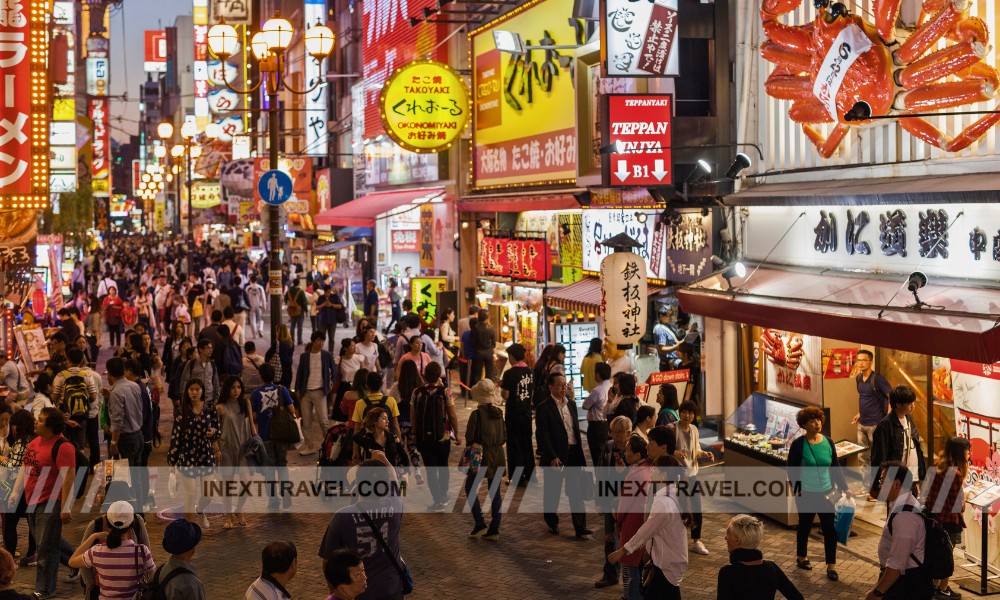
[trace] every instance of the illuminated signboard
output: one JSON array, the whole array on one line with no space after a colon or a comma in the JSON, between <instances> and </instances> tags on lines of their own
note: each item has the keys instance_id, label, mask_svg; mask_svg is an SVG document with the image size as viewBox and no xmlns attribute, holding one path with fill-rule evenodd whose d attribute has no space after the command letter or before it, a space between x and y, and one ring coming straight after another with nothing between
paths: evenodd
<instances>
[{"instance_id":1,"label":"illuminated signboard","mask_svg":"<svg viewBox=\"0 0 1000 600\"><path fill-rule=\"evenodd\" d=\"M329 137L327 126L328 114L327 109L328 85L320 85L305 96L305 123L306 143L304 154L318 156L327 156L328 151ZM307 27L319 22L326 22L326 0L305 0L304 7L304 20ZM322 83L323 74L321 61L310 56L304 56L305 68L306 90L318 83Z\"/></svg>"},{"instance_id":2,"label":"illuminated signboard","mask_svg":"<svg viewBox=\"0 0 1000 600\"><path fill-rule=\"evenodd\" d=\"M386 83L380 96L381 116L386 132L403 148L414 152L425 153L438 152L448 149L462 134L468 121L471 107L467 88L460 75L444 64L429 60L418 60L407 64L398 69Z\"/></svg>"},{"instance_id":3,"label":"illuminated signboard","mask_svg":"<svg viewBox=\"0 0 1000 600\"><path fill-rule=\"evenodd\" d=\"M111 188L110 179L110 131L108 107L109 103L107 98L89 98L88 103L88 114L93 123L91 173L94 197L109 197Z\"/></svg>"},{"instance_id":4,"label":"illuminated signboard","mask_svg":"<svg viewBox=\"0 0 1000 600\"><path fill-rule=\"evenodd\" d=\"M167 38L165 30L146 30L144 34L144 71L149 72L166 72L167 68Z\"/></svg>"},{"instance_id":5,"label":"illuminated signboard","mask_svg":"<svg viewBox=\"0 0 1000 600\"><path fill-rule=\"evenodd\" d=\"M612 76L679 76L679 67L677 35L678 0L658 0L647 2L633 2L629 0L607 0L602 18L601 31L605 39L602 47L607 75Z\"/></svg>"},{"instance_id":6,"label":"illuminated signboard","mask_svg":"<svg viewBox=\"0 0 1000 600\"><path fill-rule=\"evenodd\" d=\"M522 39L540 45L571 45L578 43L578 32L571 19L573 8L573 0L534 0L471 33L474 100L474 142L473 177L476 188L510 187L546 183L574 183L576 176L576 98L572 72L573 52L564 50L533 51L527 55L502 52L495 46L494 31L519 33Z\"/></svg>"},{"instance_id":7,"label":"illuminated signboard","mask_svg":"<svg viewBox=\"0 0 1000 600\"><path fill-rule=\"evenodd\" d=\"M49 81L47 66L47 31L48 3L38 0L22 0L16 3L6 3L2 11L5 18L0 20L0 36L3 40L0 50L0 85L3 89L4 102L0 108L0 202L0 208L43 208L48 205L49 189Z\"/></svg>"}]
</instances>

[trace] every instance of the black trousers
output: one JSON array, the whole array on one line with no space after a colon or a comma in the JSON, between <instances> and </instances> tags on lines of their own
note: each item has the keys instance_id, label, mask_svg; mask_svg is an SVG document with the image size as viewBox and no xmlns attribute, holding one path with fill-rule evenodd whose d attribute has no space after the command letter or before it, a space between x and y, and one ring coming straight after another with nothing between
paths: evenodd
<instances>
[{"instance_id":1,"label":"black trousers","mask_svg":"<svg viewBox=\"0 0 1000 600\"><path fill-rule=\"evenodd\" d=\"M568 456L561 459L566 469L552 468L545 469L543 483L543 500L544 520L551 529L559 526L558 508L564 488L569 502L570 511L575 533L579 535L586 529L586 508L582 497L581 480L583 462L582 449L575 446L569 446Z\"/></svg>"},{"instance_id":2,"label":"black trousers","mask_svg":"<svg viewBox=\"0 0 1000 600\"><path fill-rule=\"evenodd\" d=\"M837 536L834 524L834 508L823 493L803 491L801 496L796 498L796 503L799 516L796 539L796 550L798 558L807 556L807 548L810 531L815 517L819 517L824 542L825 560L826 564L836 564Z\"/></svg>"},{"instance_id":3,"label":"black trousers","mask_svg":"<svg viewBox=\"0 0 1000 600\"><path fill-rule=\"evenodd\" d=\"M95 416L87 419L86 428L86 432L87 444L89 448L89 461L91 469L101 462L101 451L99 433L100 435L99 417Z\"/></svg>"},{"instance_id":4,"label":"black trousers","mask_svg":"<svg viewBox=\"0 0 1000 600\"><path fill-rule=\"evenodd\" d=\"M589 449L591 457L592 465L597 465L603 446L609 438L609 424L607 420L595 421L588 420L587 439Z\"/></svg>"},{"instance_id":5,"label":"black trousers","mask_svg":"<svg viewBox=\"0 0 1000 600\"><path fill-rule=\"evenodd\" d=\"M535 463L532 435L532 425L529 417L523 422L519 419L507 419L506 423L507 431L507 441L506 445L507 457L507 469L508 477L514 485L525 484L530 480L533 474ZM517 468L521 469L520 475L515 474ZM518 477L518 481L514 482L514 477Z\"/></svg>"},{"instance_id":6,"label":"black trousers","mask_svg":"<svg viewBox=\"0 0 1000 600\"><path fill-rule=\"evenodd\" d=\"M643 596L644 600L680 600L681 596L679 586L675 586L667 580L663 573L659 568L654 566L653 571L653 576L649 586L643 592Z\"/></svg>"},{"instance_id":7,"label":"black trousers","mask_svg":"<svg viewBox=\"0 0 1000 600\"><path fill-rule=\"evenodd\" d=\"M450 469L448 465L448 459L451 447L451 440L443 441L417 442L417 447L423 459L427 480L427 484L435 503L445 503L448 499L448 491L450 480Z\"/></svg>"},{"instance_id":8,"label":"black trousers","mask_svg":"<svg viewBox=\"0 0 1000 600\"><path fill-rule=\"evenodd\" d=\"M903 573L884 595L884 600L929 600L933 597L934 591L930 577L921 569L914 569ZM882 573L885 569L880 569L880 578Z\"/></svg>"},{"instance_id":9,"label":"black trousers","mask_svg":"<svg viewBox=\"0 0 1000 600\"><path fill-rule=\"evenodd\" d=\"M15 510L3 513L3 540L5 549L13 556L18 546L18 535L17 531L18 523L23 519L27 520L27 508L26 499L22 493ZM36 553L36 541L29 528L28 537L28 547L26 552L23 556L28 557Z\"/></svg>"}]
</instances>

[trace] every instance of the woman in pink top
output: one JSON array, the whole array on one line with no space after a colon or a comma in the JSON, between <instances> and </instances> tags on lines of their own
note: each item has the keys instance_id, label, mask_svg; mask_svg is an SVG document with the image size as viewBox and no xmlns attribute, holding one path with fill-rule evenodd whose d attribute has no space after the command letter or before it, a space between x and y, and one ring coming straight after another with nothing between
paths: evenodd
<instances>
[{"instance_id":1,"label":"woman in pink top","mask_svg":"<svg viewBox=\"0 0 1000 600\"><path fill-rule=\"evenodd\" d=\"M91 534L77 549L69 560L69 566L73 568L92 568L95 572L95 578L100 600L126 600L134 598L140 581L146 581L155 568L151 552L147 546L135 543L131 527L134 517L133 507L127 501L117 501L110 506L107 513L107 520L111 530Z\"/></svg>"},{"instance_id":2,"label":"woman in pink top","mask_svg":"<svg viewBox=\"0 0 1000 600\"><path fill-rule=\"evenodd\" d=\"M411 361L417 364L419 372L422 375L426 366L432 362L430 355L426 352L422 352L423 342L419 334L411 337L409 340L410 351L403 355L396 366L395 373L395 380L398 381L401 371L401 365L407 361Z\"/></svg>"}]
</instances>

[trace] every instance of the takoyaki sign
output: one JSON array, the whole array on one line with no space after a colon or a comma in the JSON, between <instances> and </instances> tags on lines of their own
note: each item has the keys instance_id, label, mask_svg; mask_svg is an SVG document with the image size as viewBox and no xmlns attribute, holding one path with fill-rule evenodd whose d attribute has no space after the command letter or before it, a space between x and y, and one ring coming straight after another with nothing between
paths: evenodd
<instances>
[{"instance_id":1,"label":"takoyaki sign","mask_svg":"<svg viewBox=\"0 0 1000 600\"><path fill-rule=\"evenodd\" d=\"M610 76L679 76L678 45L677 41L678 25L677 0L660 0L636 2L629 0L606 0L602 17L601 31L605 38L602 49L605 72Z\"/></svg>"}]
</instances>

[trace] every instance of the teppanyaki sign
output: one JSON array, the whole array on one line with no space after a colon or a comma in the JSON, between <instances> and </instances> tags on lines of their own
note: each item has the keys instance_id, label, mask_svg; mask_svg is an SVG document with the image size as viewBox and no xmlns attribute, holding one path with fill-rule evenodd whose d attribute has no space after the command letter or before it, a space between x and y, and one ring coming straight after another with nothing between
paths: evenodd
<instances>
[{"instance_id":1,"label":"teppanyaki sign","mask_svg":"<svg viewBox=\"0 0 1000 600\"><path fill-rule=\"evenodd\" d=\"M410 62L396 70L384 86L379 98L381 119L386 132L404 149L420 153L440 152L449 148L463 133L471 112L471 101L467 87L461 76L446 65L432 60L418 60Z\"/></svg>"},{"instance_id":2,"label":"teppanyaki sign","mask_svg":"<svg viewBox=\"0 0 1000 600\"><path fill-rule=\"evenodd\" d=\"M604 140L617 151L607 154L602 162L604 186L620 186L624 185L645 186L670 185L673 180L670 148L672 136L672 96L668 94L643 94L639 95L608 95L607 124Z\"/></svg>"}]
</instances>

